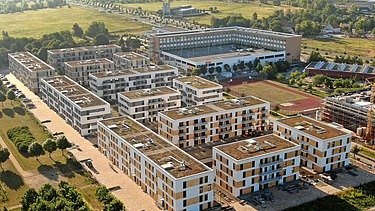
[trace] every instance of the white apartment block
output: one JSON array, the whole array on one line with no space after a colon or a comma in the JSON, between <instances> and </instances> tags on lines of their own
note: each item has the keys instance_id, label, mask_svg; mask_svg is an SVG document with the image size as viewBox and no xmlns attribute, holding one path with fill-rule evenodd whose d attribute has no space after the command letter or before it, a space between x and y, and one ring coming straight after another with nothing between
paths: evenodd
<instances>
[{"instance_id":1,"label":"white apartment block","mask_svg":"<svg viewBox=\"0 0 375 211\"><path fill-rule=\"evenodd\" d=\"M117 69L132 69L146 67L150 66L150 58L134 52L118 52L120 53L115 53L113 56L113 60L115 64Z\"/></svg>"},{"instance_id":2,"label":"white apartment block","mask_svg":"<svg viewBox=\"0 0 375 211\"><path fill-rule=\"evenodd\" d=\"M39 93L39 86L41 78L46 77L50 77L55 75L55 69L38 58L29 52L19 52L15 53L8 54L9 65L9 69L11 73L34 93Z\"/></svg>"},{"instance_id":3,"label":"white apartment block","mask_svg":"<svg viewBox=\"0 0 375 211\"><path fill-rule=\"evenodd\" d=\"M216 173L216 178L215 183L221 189L235 197L251 193L288 182L299 179L300 149L299 145L288 140L282 138L272 134L255 138L217 146L213 148L213 155L214 161L213 168Z\"/></svg>"},{"instance_id":4,"label":"white apartment block","mask_svg":"<svg viewBox=\"0 0 375 211\"><path fill-rule=\"evenodd\" d=\"M351 147L351 140L352 136L351 132L337 125L327 124L305 116L297 116L274 121L274 132L281 137L285 138L300 144L301 150L301 165L309 168L319 173L332 170L349 165L349 154Z\"/></svg>"},{"instance_id":5,"label":"white apartment block","mask_svg":"<svg viewBox=\"0 0 375 211\"><path fill-rule=\"evenodd\" d=\"M110 117L111 116L110 105L106 102L78 84L76 82L65 76L57 76L49 78L45 78L41 80L40 89L43 101L52 109L57 113L71 126L75 129L83 136L92 135L97 131L97 122Z\"/></svg>"},{"instance_id":6,"label":"white apartment block","mask_svg":"<svg viewBox=\"0 0 375 211\"><path fill-rule=\"evenodd\" d=\"M121 47L113 44L107 45L90 46L60 49L55 49L46 51L48 55L47 58L47 63L57 69L63 70L64 66L64 62L71 61L87 60L92 59L105 58L112 59L114 53L121 52Z\"/></svg>"},{"instance_id":7,"label":"white apartment block","mask_svg":"<svg viewBox=\"0 0 375 211\"><path fill-rule=\"evenodd\" d=\"M172 79L178 76L178 69L171 66L165 65L159 66L152 66L134 69L122 70L118 70L110 72L105 72L93 74L89 75L90 81L90 90L98 96L108 101L117 101L117 94L120 92L136 90L141 89L149 89L158 87L163 86L172 86Z\"/></svg>"},{"instance_id":8,"label":"white apartment block","mask_svg":"<svg viewBox=\"0 0 375 211\"><path fill-rule=\"evenodd\" d=\"M158 113L162 111L167 111L172 109L181 108L181 94L176 90L166 86L162 86L164 87L160 87L149 89L144 89L124 92L118 93L118 110L121 115L128 115L133 118L143 123L156 121Z\"/></svg>"},{"instance_id":9,"label":"white apartment block","mask_svg":"<svg viewBox=\"0 0 375 211\"><path fill-rule=\"evenodd\" d=\"M221 85L198 76L187 76L183 77L180 77L173 80L173 87L181 92L182 96L182 102L187 106L194 106L201 105L214 102L221 101L223 100L223 86Z\"/></svg>"},{"instance_id":10,"label":"white apartment block","mask_svg":"<svg viewBox=\"0 0 375 211\"><path fill-rule=\"evenodd\" d=\"M158 133L174 144L182 148L210 142L215 142L243 135L252 135L267 130L269 125L268 118L270 110L270 103L254 97L246 97L246 98L227 100L188 108L184 108L161 112L158 115Z\"/></svg>"},{"instance_id":11,"label":"white apartment block","mask_svg":"<svg viewBox=\"0 0 375 211\"><path fill-rule=\"evenodd\" d=\"M214 196L213 186L214 182L214 171L177 147L173 145L137 121L127 116L104 120L98 122L98 149L109 159L111 163L119 168L137 184L143 191L151 196L162 210L175 211L194 211L207 209L213 206Z\"/></svg>"},{"instance_id":12,"label":"white apartment block","mask_svg":"<svg viewBox=\"0 0 375 211\"><path fill-rule=\"evenodd\" d=\"M64 62L65 69L65 74L73 80L84 86L88 86L89 82L89 74L91 74L110 71L115 69L115 67L114 62L106 58L101 58L97 59L83 60L78 61L74 61Z\"/></svg>"}]
</instances>

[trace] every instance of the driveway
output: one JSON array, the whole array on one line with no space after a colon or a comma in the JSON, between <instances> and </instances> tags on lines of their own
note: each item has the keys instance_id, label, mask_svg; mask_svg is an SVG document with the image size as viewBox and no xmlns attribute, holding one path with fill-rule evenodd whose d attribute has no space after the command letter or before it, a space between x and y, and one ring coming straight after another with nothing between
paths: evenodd
<instances>
[{"instance_id":1,"label":"driveway","mask_svg":"<svg viewBox=\"0 0 375 211\"><path fill-rule=\"evenodd\" d=\"M30 112L40 121L50 120L51 122L43 125L52 133L56 133L63 132L67 139L79 147L79 149L75 149L69 150L78 161L89 159L91 159L94 167L98 171L98 175L86 167L87 171L91 172L94 178L101 184L108 188L118 186L122 188L113 192L113 193L117 198L123 202L127 210L143 210L152 211L159 210L156 206L154 200L148 194L144 193L140 187L124 174L116 167L110 167L108 159L102 154L87 140L71 127L57 114L52 110L36 95L32 92L10 73L7 77L12 84L15 84L18 89L24 93L26 97L32 100L36 107L35 109L31 109Z\"/></svg>"}]
</instances>

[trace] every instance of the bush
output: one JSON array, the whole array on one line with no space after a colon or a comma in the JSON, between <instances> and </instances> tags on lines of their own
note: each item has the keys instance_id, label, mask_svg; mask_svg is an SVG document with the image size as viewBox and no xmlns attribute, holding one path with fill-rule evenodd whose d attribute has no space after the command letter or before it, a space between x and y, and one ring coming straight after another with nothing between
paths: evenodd
<instances>
[{"instance_id":1,"label":"bush","mask_svg":"<svg viewBox=\"0 0 375 211\"><path fill-rule=\"evenodd\" d=\"M27 126L17 126L17 127L10 129L7 131L7 135L10 140L14 142L15 145L19 151L20 152L24 154L27 154L28 148L28 146L32 143L36 141L32 134Z\"/></svg>"}]
</instances>

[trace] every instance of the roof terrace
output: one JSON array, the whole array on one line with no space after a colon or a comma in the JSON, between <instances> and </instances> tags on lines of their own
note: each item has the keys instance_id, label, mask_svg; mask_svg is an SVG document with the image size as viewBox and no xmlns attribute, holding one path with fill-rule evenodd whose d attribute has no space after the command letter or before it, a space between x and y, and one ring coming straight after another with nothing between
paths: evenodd
<instances>
[{"instance_id":1,"label":"roof terrace","mask_svg":"<svg viewBox=\"0 0 375 211\"><path fill-rule=\"evenodd\" d=\"M101 122L112 131L122 138L122 141L127 142L146 156L174 177L179 178L199 173L210 170L210 169L177 147L143 126L139 123L127 116L120 117L103 120Z\"/></svg>"},{"instance_id":2,"label":"roof terrace","mask_svg":"<svg viewBox=\"0 0 375 211\"><path fill-rule=\"evenodd\" d=\"M41 71L55 69L49 65L38 58L29 52L16 52L18 53L14 53L8 54L24 66L29 70L34 72L35 71Z\"/></svg>"},{"instance_id":3,"label":"roof terrace","mask_svg":"<svg viewBox=\"0 0 375 211\"><path fill-rule=\"evenodd\" d=\"M64 62L69 66L74 67L78 67L91 65L100 64L114 64L114 62L106 58L97 58L99 59L84 60L76 61L72 61Z\"/></svg>"},{"instance_id":4,"label":"roof terrace","mask_svg":"<svg viewBox=\"0 0 375 211\"><path fill-rule=\"evenodd\" d=\"M179 95L181 93L176 90L166 86L162 86L164 87L160 87L149 89L144 89L131 91L125 92L121 92L120 95L121 95L128 98L132 100L134 99L138 99L154 97L173 94Z\"/></svg>"},{"instance_id":5,"label":"roof terrace","mask_svg":"<svg viewBox=\"0 0 375 211\"><path fill-rule=\"evenodd\" d=\"M113 55L127 60L137 60L144 59L149 60L149 58L140 54L133 52L118 52Z\"/></svg>"},{"instance_id":6,"label":"roof terrace","mask_svg":"<svg viewBox=\"0 0 375 211\"><path fill-rule=\"evenodd\" d=\"M222 85L216 83L200 77L198 76L184 76L186 77L181 77L174 80L179 81L193 87L197 89L201 89L216 88L222 88Z\"/></svg>"}]
</instances>

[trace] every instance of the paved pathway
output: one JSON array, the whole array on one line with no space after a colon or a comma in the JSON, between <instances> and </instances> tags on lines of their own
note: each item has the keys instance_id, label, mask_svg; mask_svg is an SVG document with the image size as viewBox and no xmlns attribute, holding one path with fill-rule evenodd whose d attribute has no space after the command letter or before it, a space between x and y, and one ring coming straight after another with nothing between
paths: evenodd
<instances>
[{"instance_id":1,"label":"paved pathway","mask_svg":"<svg viewBox=\"0 0 375 211\"><path fill-rule=\"evenodd\" d=\"M26 87L11 74L7 76L8 80L24 93L27 98L31 99L36 106L36 108L30 110L39 121L50 120L52 121L50 123L44 124L51 133L63 132L69 141L79 146L79 149L74 149L70 151L78 161L89 159L92 159L93 165L98 172L98 175L87 168L86 170L90 171L97 181L109 188L110 187L120 186L122 189L112 192L118 199L122 201L128 210L148 210L153 211L158 210L153 199L148 194L144 193L140 187L124 174L116 167L112 167L116 170L113 170L109 165L109 160L103 155L87 140L71 127L57 114L53 111L36 95Z\"/></svg>"}]
</instances>

